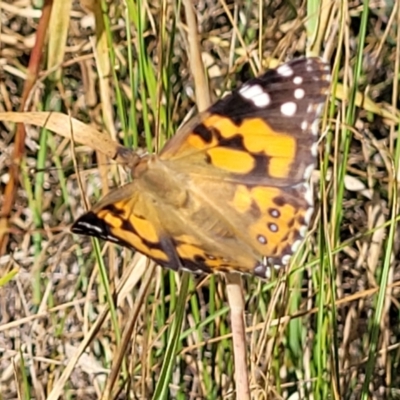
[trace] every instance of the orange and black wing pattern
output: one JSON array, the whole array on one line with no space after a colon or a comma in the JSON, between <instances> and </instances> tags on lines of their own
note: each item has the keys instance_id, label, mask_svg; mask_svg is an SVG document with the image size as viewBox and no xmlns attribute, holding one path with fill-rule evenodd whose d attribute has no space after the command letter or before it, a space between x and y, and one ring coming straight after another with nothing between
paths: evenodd
<instances>
[{"instance_id":1,"label":"orange and black wing pattern","mask_svg":"<svg viewBox=\"0 0 400 400\"><path fill-rule=\"evenodd\" d=\"M73 232L103 238L135 249L168 268L207 272L236 271L251 273L263 278L270 277L270 267L278 268L287 265L292 255L303 241L313 213L313 196L309 178L317 162L319 122L330 87L330 67L319 58L305 58L292 61L249 81L193 119L169 141L159 155L143 158L133 172L134 181L127 186L115 190L89 212L78 219L71 228Z\"/></svg>"}]
</instances>

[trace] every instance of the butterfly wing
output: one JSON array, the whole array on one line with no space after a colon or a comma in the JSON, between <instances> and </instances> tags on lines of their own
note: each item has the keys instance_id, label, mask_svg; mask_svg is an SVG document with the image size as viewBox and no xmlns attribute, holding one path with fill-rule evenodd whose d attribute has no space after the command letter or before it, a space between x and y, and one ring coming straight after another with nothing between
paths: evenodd
<instances>
[{"instance_id":1,"label":"butterfly wing","mask_svg":"<svg viewBox=\"0 0 400 400\"><path fill-rule=\"evenodd\" d=\"M226 257L232 262L244 253L251 262L250 272L263 277L269 274L268 266L280 267L286 265L304 238L313 213L313 196L309 178L316 165L319 121L329 88L330 80L329 66L317 57L292 61L251 80L230 95L219 101L197 119L187 126L164 147L160 157L175 174L184 170L191 176L186 179L186 186L192 185L192 193L196 193L215 220L230 226L231 236L237 238Z\"/></svg>"},{"instance_id":2,"label":"butterfly wing","mask_svg":"<svg viewBox=\"0 0 400 400\"><path fill-rule=\"evenodd\" d=\"M110 192L88 212L84 214L75 221L71 228L72 233L88 235L95 237L134 249L148 256L161 265L167 261L170 261L171 267L179 268L179 259L169 260L168 255L175 253L170 250L171 243L167 240L160 239L166 236L162 234L160 222L157 218L157 212L153 212L152 199L142 193L138 184L139 181L135 181Z\"/></svg>"},{"instance_id":3,"label":"butterfly wing","mask_svg":"<svg viewBox=\"0 0 400 400\"><path fill-rule=\"evenodd\" d=\"M318 133L318 119L326 99L330 76L328 66L319 59L313 58L293 61L250 81L214 105L187 125L168 142L158 157L148 157L134 171L135 179L133 183L111 193L90 212L81 217L73 226L73 231L99 237L132 247L167 267L206 271L237 271L253 273L267 278L271 264L276 267L286 264L304 236L310 220L313 208L312 192L308 180L316 162Z\"/></svg>"},{"instance_id":4,"label":"butterfly wing","mask_svg":"<svg viewBox=\"0 0 400 400\"><path fill-rule=\"evenodd\" d=\"M238 239L232 234L230 225L221 220L216 222L215 210L207 206L196 188L193 190L192 185L186 188L181 185L185 180L182 174L172 175L156 157L142 160L140 168L142 174L131 183L112 191L90 210L75 221L71 229L73 233L92 236L134 249L148 256L162 266L175 270L184 269L194 272L212 272L233 270L247 272L252 265L253 253L250 258L247 252L252 253L252 248L248 249L234 259L227 256Z\"/></svg>"},{"instance_id":5,"label":"butterfly wing","mask_svg":"<svg viewBox=\"0 0 400 400\"><path fill-rule=\"evenodd\" d=\"M330 78L329 66L319 58L305 58L295 60L282 65L278 68L269 70L262 76L252 79L229 95L217 102L206 111L190 122L167 143L159 155L162 160L173 160L176 166L180 161L186 166L188 156L195 167L207 166L210 175L218 174L217 170L229 172L238 180L269 183L280 186L302 181L306 170L310 171L316 164L319 118L328 93Z\"/></svg>"}]
</instances>

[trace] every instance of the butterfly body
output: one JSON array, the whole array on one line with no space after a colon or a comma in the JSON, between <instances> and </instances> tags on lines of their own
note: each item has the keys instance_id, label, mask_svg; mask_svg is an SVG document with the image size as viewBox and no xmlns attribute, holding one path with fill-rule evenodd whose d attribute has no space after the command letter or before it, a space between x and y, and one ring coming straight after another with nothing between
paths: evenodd
<instances>
[{"instance_id":1,"label":"butterfly body","mask_svg":"<svg viewBox=\"0 0 400 400\"><path fill-rule=\"evenodd\" d=\"M300 59L284 65L248 82L239 89L216 103L189 123L168 142L159 155L149 155L141 158L133 168L133 182L111 192L90 211L78 219L73 226L73 232L92 235L130 247L148 256L163 266L177 270L183 268L191 271L214 272L236 271L254 274L264 278L269 276L271 267L286 265L304 237L313 212L313 198L309 178L316 164L318 121L329 85L329 67L319 59Z\"/></svg>"}]
</instances>

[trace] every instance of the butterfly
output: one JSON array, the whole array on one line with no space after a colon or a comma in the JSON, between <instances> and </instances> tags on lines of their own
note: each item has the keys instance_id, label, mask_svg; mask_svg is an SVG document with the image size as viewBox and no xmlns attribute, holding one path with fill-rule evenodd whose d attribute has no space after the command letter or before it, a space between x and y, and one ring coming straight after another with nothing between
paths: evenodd
<instances>
[{"instance_id":1,"label":"butterfly","mask_svg":"<svg viewBox=\"0 0 400 400\"><path fill-rule=\"evenodd\" d=\"M164 267L176 270L184 269L193 272L235 272L248 273L263 278L270 278L271 269L285 267L304 239L313 213L313 193L309 180L317 162L319 122L330 85L330 67L319 58L301 58L267 71L259 77L252 79L191 120L169 140L159 154L141 156L132 167L132 182L112 191L88 212L77 219L72 226L72 232L96 237L134 249Z\"/></svg>"}]
</instances>

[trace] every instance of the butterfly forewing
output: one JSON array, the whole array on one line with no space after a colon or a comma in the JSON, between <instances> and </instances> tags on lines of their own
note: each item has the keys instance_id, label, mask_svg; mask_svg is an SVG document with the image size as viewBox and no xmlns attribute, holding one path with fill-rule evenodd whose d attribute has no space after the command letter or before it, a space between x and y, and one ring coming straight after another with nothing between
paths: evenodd
<instances>
[{"instance_id":1,"label":"butterfly forewing","mask_svg":"<svg viewBox=\"0 0 400 400\"><path fill-rule=\"evenodd\" d=\"M168 142L158 157L153 155L142 161L134 171L134 182L129 186L118 189L90 212L79 218L73 226L73 231L99 237L132 247L167 267L175 269L184 268L194 271L236 271L252 273L262 277L269 277L269 266L279 267L286 265L304 237L313 212L313 198L309 180L316 163L319 119L328 93L330 76L329 67L317 57L292 61L249 81L237 90L216 103L189 123Z\"/></svg>"},{"instance_id":2,"label":"butterfly forewing","mask_svg":"<svg viewBox=\"0 0 400 400\"><path fill-rule=\"evenodd\" d=\"M319 117L328 92L330 79L329 66L318 58L310 58L296 60L283 65L276 69L269 70L262 76L251 80L235 91L216 103L196 121L192 121L179 133L166 144L160 155L160 159L171 160L201 157L203 162L209 165L210 174L214 174L214 168L234 173L239 180L241 174L252 180L259 178L277 185L301 181L305 170L315 165L318 136Z\"/></svg>"}]
</instances>

